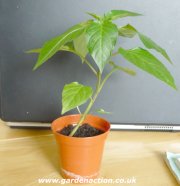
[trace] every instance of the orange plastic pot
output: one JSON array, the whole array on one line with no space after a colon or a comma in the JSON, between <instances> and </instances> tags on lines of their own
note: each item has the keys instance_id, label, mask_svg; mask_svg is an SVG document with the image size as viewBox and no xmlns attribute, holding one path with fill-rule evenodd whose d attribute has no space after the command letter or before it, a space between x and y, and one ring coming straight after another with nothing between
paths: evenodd
<instances>
[{"instance_id":1,"label":"orange plastic pot","mask_svg":"<svg viewBox=\"0 0 180 186\"><path fill-rule=\"evenodd\" d=\"M80 138L81 137L71 137L63 135L57 132L65 127L70 124L76 124L80 118L80 114L77 115L69 115L61 117L52 122L52 126L51 127L54 134L60 151L59 156L60 154L60 159L61 173L64 178L77 179L81 178L82 179L86 178L87 179L93 179L98 177L101 162L105 140L110 129L110 123L107 121L97 116L89 115L88 114L84 122L87 123L96 128L100 129L105 132L97 136Z\"/></svg>"}]
</instances>

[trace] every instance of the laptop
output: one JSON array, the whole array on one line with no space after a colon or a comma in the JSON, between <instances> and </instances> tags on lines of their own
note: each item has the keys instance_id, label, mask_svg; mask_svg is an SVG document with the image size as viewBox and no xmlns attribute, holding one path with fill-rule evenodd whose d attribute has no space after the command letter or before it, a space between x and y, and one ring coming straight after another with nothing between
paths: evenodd
<instances>
[{"instance_id":1,"label":"laptop","mask_svg":"<svg viewBox=\"0 0 180 186\"><path fill-rule=\"evenodd\" d=\"M180 20L180 12L178 8L175 4L179 5L179 0L174 0L173 4L168 1L162 1L161 13L157 15L151 12L159 12L159 7L153 5L157 2L153 0L147 6L147 2L140 0L133 1L129 0L119 2L116 0L87 0L83 2L80 0L54 0L53 2L46 0L40 0L22 1L0 0L0 15L1 19L0 24L0 39L1 43L0 60L1 64L0 73L0 89L1 119L7 122L8 125L14 127L49 127L51 122L56 118L61 116L61 94L64 84L76 81L83 84L94 86L95 78L86 66L82 64L78 57L67 52L60 52L52 58L36 71L31 71L37 59L37 54L26 54L25 51L42 46L45 41L62 33L71 26L77 23L86 20L89 16L84 12L92 12L100 14L112 9L126 9L144 14L146 16L141 16L137 18L131 17L118 20L119 25L132 24L140 31L150 36L167 50L174 64L173 66L158 55L174 76L177 86L180 86L180 79L179 46L180 40L179 36L180 26L177 21ZM132 77L120 72L116 73L107 83L104 88L92 110L92 114L96 114L95 110L101 108L113 113L110 115L100 115L108 119L112 124L112 130L133 130L180 131L180 96L179 91L174 91L163 83L146 73L138 69L124 60L120 55L113 59L123 66L133 69L137 72L136 76ZM138 38L130 39L126 39L122 38L120 42L124 48L131 48L135 46L142 46ZM171 7L177 15L168 14ZM74 110L66 114L73 114L78 112ZM107 73L109 69L107 67L104 72ZM172 29L177 31L172 34ZM79 108L84 110L84 105Z\"/></svg>"}]
</instances>

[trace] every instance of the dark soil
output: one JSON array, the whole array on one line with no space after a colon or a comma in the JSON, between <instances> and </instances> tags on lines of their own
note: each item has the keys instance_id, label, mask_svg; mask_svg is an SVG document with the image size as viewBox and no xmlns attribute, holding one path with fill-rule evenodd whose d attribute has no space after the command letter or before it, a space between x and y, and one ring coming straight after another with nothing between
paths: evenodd
<instances>
[{"instance_id":1,"label":"dark soil","mask_svg":"<svg viewBox=\"0 0 180 186\"><path fill-rule=\"evenodd\" d=\"M103 131L93 127L90 125L86 123L86 124L81 125L76 132L73 137L87 137L96 136L101 134L105 132ZM68 125L68 126L64 128L60 131L57 131L58 133L68 136L71 132L75 126L71 125Z\"/></svg>"}]
</instances>

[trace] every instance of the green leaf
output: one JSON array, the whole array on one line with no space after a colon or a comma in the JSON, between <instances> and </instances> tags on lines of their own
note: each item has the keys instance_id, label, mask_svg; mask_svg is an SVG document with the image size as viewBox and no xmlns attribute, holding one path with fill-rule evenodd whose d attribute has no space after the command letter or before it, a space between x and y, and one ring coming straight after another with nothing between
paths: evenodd
<instances>
[{"instance_id":1,"label":"green leaf","mask_svg":"<svg viewBox=\"0 0 180 186\"><path fill-rule=\"evenodd\" d=\"M129 24L128 24L124 26L119 28L119 35L125 37L131 38L135 36L137 33L137 31L134 27Z\"/></svg>"},{"instance_id":2,"label":"green leaf","mask_svg":"<svg viewBox=\"0 0 180 186\"><path fill-rule=\"evenodd\" d=\"M31 49L27 51L24 52L28 54L35 53L40 53L41 52L41 48L34 48L36 49Z\"/></svg>"},{"instance_id":3,"label":"green leaf","mask_svg":"<svg viewBox=\"0 0 180 186\"><path fill-rule=\"evenodd\" d=\"M117 69L126 73L130 75L135 76L136 74L136 72L128 68L123 67L115 64L115 63L111 61L111 62L108 63L112 66L113 66L113 68Z\"/></svg>"},{"instance_id":4,"label":"green leaf","mask_svg":"<svg viewBox=\"0 0 180 186\"><path fill-rule=\"evenodd\" d=\"M65 51L70 52L80 57L82 61L85 61L85 57L80 54L76 51L75 50L73 44L74 43L69 42L71 43L67 43L64 47L63 45L59 50L60 51ZM35 48L37 49L32 49L25 52L28 53L30 54L31 53L40 53L41 52L41 48Z\"/></svg>"},{"instance_id":5,"label":"green leaf","mask_svg":"<svg viewBox=\"0 0 180 186\"><path fill-rule=\"evenodd\" d=\"M99 67L101 74L103 70L111 55L112 51L114 48L117 40L118 34L118 29L116 25L109 21L103 21L101 22L94 22L87 28L88 46L89 53L90 53L98 67Z\"/></svg>"},{"instance_id":6,"label":"green leaf","mask_svg":"<svg viewBox=\"0 0 180 186\"><path fill-rule=\"evenodd\" d=\"M74 47L73 41L67 43L61 47L60 48L59 50L67 51L71 51L70 52L74 50L75 50Z\"/></svg>"},{"instance_id":7,"label":"green leaf","mask_svg":"<svg viewBox=\"0 0 180 186\"><path fill-rule=\"evenodd\" d=\"M113 114L110 112L108 112L103 109L99 109L95 111L101 114Z\"/></svg>"},{"instance_id":8,"label":"green leaf","mask_svg":"<svg viewBox=\"0 0 180 186\"><path fill-rule=\"evenodd\" d=\"M70 51L70 52L74 51L74 47L72 42L70 42L65 45L59 48L59 51L62 51L60 50L65 51ZM32 49L25 52L26 53L30 54L33 53L40 53L42 49L40 48L34 48L36 49Z\"/></svg>"},{"instance_id":9,"label":"green leaf","mask_svg":"<svg viewBox=\"0 0 180 186\"><path fill-rule=\"evenodd\" d=\"M146 50L141 48L137 48L126 50L122 48L120 48L119 51L120 54L127 60L141 69L149 73L157 78L161 80L167 84L175 89L176 89L176 86L174 80L172 76L165 66L154 56L149 52Z\"/></svg>"},{"instance_id":10,"label":"green leaf","mask_svg":"<svg viewBox=\"0 0 180 186\"><path fill-rule=\"evenodd\" d=\"M170 58L164 49L162 48L151 39L148 37L138 32L139 37L140 39L143 43L148 49L153 49L160 53L171 63L172 63L171 59Z\"/></svg>"},{"instance_id":11,"label":"green leaf","mask_svg":"<svg viewBox=\"0 0 180 186\"><path fill-rule=\"evenodd\" d=\"M161 47L150 38L137 31L132 25L128 24L124 26L119 28L119 34L120 36L132 38L133 37L137 34L144 45L146 47L149 49L153 49L160 53L171 63L172 63L171 59L170 58L164 49Z\"/></svg>"},{"instance_id":12,"label":"green leaf","mask_svg":"<svg viewBox=\"0 0 180 186\"><path fill-rule=\"evenodd\" d=\"M85 32L84 31L81 35L73 40L75 51L79 54L84 58L85 58L88 52L86 38Z\"/></svg>"},{"instance_id":13,"label":"green leaf","mask_svg":"<svg viewBox=\"0 0 180 186\"><path fill-rule=\"evenodd\" d=\"M120 18L131 16L139 16L143 14L141 14L125 10L112 10L106 14L105 17L107 19L114 20Z\"/></svg>"},{"instance_id":14,"label":"green leaf","mask_svg":"<svg viewBox=\"0 0 180 186\"><path fill-rule=\"evenodd\" d=\"M66 43L71 41L77 37L82 33L89 23L90 22L88 22L84 23L78 24L72 27L62 34L61 35L54 38L46 42L45 43L43 46L39 55L37 63L35 65L33 70L37 69L40 66L55 54L61 47L62 46L66 44Z\"/></svg>"},{"instance_id":15,"label":"green leaf","mask_svg":"<svg viewBox=\"0 0 180 186\"><path fill-rule=\"evenodd\" d=\"M86 12L87 14L98 20L101 20L101 17L96 14L88 12Z\"/></svg>"},{"instance_id":16,"label":"green leaf","mask_svg":"<svg viewBox=\"0 0 180 186\"><path fill-rule=\"evenodd\" d=\"M68 111L77 107L78 106L82 105L84 103L92 96L93 92L92 88L89 86L85 86L76 82L71 82L73 83L67 84L65 85L63 89L62 96L62 114L63 114Z\"/></svg>"}]
</instances>

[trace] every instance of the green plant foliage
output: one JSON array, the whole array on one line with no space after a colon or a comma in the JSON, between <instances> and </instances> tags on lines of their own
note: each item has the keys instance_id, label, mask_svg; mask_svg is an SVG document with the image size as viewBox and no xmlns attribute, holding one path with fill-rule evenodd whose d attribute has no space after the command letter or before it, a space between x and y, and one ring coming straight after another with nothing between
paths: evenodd
<instances>
[{"instance_id":1,"label":"green plant foliage","mask_svg":"<svg viewBox=\"0 0 180 186\"><path fill-rule=\"evenodd\" d=\"M113 65L113 68L124 72L130 75L135 76L136 74L136 72L135 71L128 68L123 67L115 64L114 62L110 61L109 63L112 67Z\"/></svg>"},{"instance_id":2,"label":"green plant foliage","mask_svg":"<svg viewBox=\"0 0 180 186\"><path fill-rule=\"evenodd\" d=\"M175 89L176 89L176 84L175 86L174 80L170 73L164 65L154 56L149 52L146 50L141 48L137 48L126 50L122 48L120 48L119 51L120 54L127 60L141 69L149 73L157 78L161 80Z\"/></svg>"},{"instance_id":3,"label":"green plant foliage","mask_svg":"<svg viewBox=\"0 0 180 186\"><path fill-rule=\"evenodd\" d=\"M65 45L61 47L60 47L58 51L66 51L73 52L74 51L75 52L74 46L72 42L70 42ZM35 48L37 49L32 49L25 52L28 53L30 54L31 53L40 53L42 49L43 48Z\"/></svg>"},{"instance_id":4,"label":"green plant foliage","mask_svg":"<svg viewBox=\"0 0 180 186\"><path fill-rule=\"evenodd\" d=\"M95 22L91 23L87 30L88 46L89 53L90 53L98 67L99 67L100 72L102 73L105 66L107 64L113 50L115 46L117 40L118 34L118 29L116 25L109 21L103 21L99 22Z\"/></svg>"},{"instance_id":5,"label":"green plant foliage","mask_svg":"<svg viewBox=\"0 0 180 186\"><path fill-rule=\"evenodd\" d=\"M84 58L85 58L88 52L86 38L85 32L83 33L78 37L73 40L74 46L75 51L81 56ZM83 59L82 60L83 62Z\"/></svg>"},{"instance_id":6,"label":"green plant foliage","mask_svg":"<svg viewBox=\"0 0 180 186\"><path fill-rule=\"evenodd\" d=\"M38 58L38 60L35 66L34 65L34 70L38 68L40 66L50 58L64 45L68 42L69 42L78 37L82 34L89 23L90 22L86 22L84 23L78 24L72 27L68 30L59 36L56 37L46 42L45 43L42 48Z\"/></svg>"},{"instance_id":7,"label":"green plant foliage","mask_svg":"<svg viewBox=\"0 0 180 186\"><path fill-rule=\"evenodd\" d=\"M98 20L101 20L103 18L94 13L86 12L87 14Z\"/></svg>"},{"instance_id":8,"label":"green plant foliage","mask_svg":"<svg viewBox=\"0 0 180 186\"><path fill-rule=\"evenodd\" d=\"M77 52L81 49L77 49L76 47L76 51L73 44L74 43L69 42L71 43L68 43L65 45L61 47L60 48L58 51L64 51L73 53L81 58L82 61L86 60L85 59L85 50L83 50L83 53L81 50L81 54ZM37 49L32 49L25 52L28 53L30 54L31 53L40 53L42 49L40 48L35 48Z\"/></svg>"},{"instance_id":9,"label":"green plant foliage","mask_svg":"<svg viewBox=\"0 0 180 186\"><path fill-rule=\"evenodd\" d=\"M125 37L131 38L135 36L137 33L137 31L134 27L129 24L128 24L124 26L119 28L119 35Z\"/></svg>"},{"instance_id":10,"label":"green plant foliage","mask_svg":"<svg viewBox=\"0 0 180 186\"><path fill-rule=\"evenodd\" d=\"M113 114L110 112L108 112L103 109L99 109L95 111L101 114Z\"/></svg>"},{"instance_id":11,"label":"green plant foliage","mask_svg":"<svg viewBox=\"0 0 180 186\"><path fill-rule=\"evenodd\" d=\"M36 49L31 49L27 51L24 52L28 54L35 53L40 53L41 52L41 48L34 48Z\"/></svg>"},{"instance_id":12,"label":"green plant foliage","mask_svg":"<svg viewBox=\"0 0 180 186\"><path fill-rule=\"evenodd\" d=\"M139 16L143 14L141 14L125 10L112 10L106 14L105 15L106 19L113 20L120 18L131 16Z\"/></svg>"},{"instance_id":13,"label":"green plant foliage","mask_svg":"<svg viewBox=\"0 0 180 186\"><path fill-rule=\"evenodd\" d=\"M119 34L120 36L132 38L133 37L136 35L138 35L140 39L146 48L150 49L154 49L155 50L165 57L171 64L172 62L166 51L156 43L150 38L139 32L132 26L132 25L128 24L124 26L119 28Z\"/></svg>"},{"instance_id":14,"label":"green plant foliage","mask_svg":"<svg viewBox=\"0 0 180 186\"><path fill-rule=\"evenodd\" d=\"M149 49L153 49L160 53L171 63L172 63L170 58L164 49L154 42L153 40L146 36L141 33L138 33L140 40L143 42L144 46L148 48Z\"/></svg>"},{"instance_id":15,"label":"green plant foliage","mask_svg":"<svg viewBox=\"0 0 180 186\"><path fill-rule=\"evenodd\" d=\"M63 89L62 96L62 114L63 114L68 111L77 107L78 106L82 105L84 103L92 96L93 92L92 88L89 86L85 86L77 82L73 82L69 84L66 84Z\"/></svg>"},{"instance_id":16,"label":"green plant foliage","mask_svg":"<svg viewBox=\"0 0 180 186\"><path fill-rule=\"evenodd\" d=\"M114 72L121 71L133 76L137 73L133 70L116 64L111 59L113 56L120 55L137 67L152 75L176 90L176 86L173 77L163 63L152 54L148 50L152 49L158 52L163 56L171 63L170 58L165 50L147 36L141 33L135 28L132 25L128 24L119 28L113 21L119 18L122 18L130 16L140 16L141 14L125 10L111 10L102 16L92 13L88 13L93 19L85 22L77 24L60 35L45 42L45 44L40 48L30 50L26 53L39 53L38 59L34 67L35 70L50 58L58 51L67 51L79 56L84 63L87 64L90 69L95 75L97 79L95 92L91 87L74 82L65 85L62 94L62 114L72 109L77 108L81 115L80 119L77 125L73 130L69 136L73 136L77 129L83 122L86 116L90 111L93 105L107 80L109 79ZM131 38L138 36L141 41L147 50L137 47L132 49L123 49L121 46L117 51L113 52L116 47L118 36L122 37ZM113 68L104 76L102 75L106 64L110 64ZM89 101L88 105L82 114L77 107ZM87 56L89 53L95 63L89 62ZM99 108L98 113L110 113ZM94 67L95 64L98 68Z\"/></svg>"}]
</instances>

